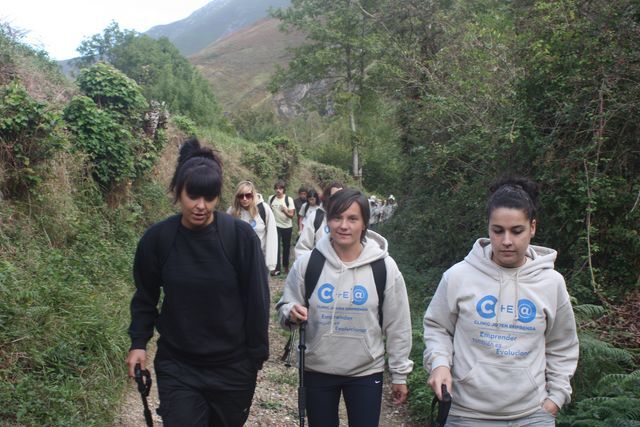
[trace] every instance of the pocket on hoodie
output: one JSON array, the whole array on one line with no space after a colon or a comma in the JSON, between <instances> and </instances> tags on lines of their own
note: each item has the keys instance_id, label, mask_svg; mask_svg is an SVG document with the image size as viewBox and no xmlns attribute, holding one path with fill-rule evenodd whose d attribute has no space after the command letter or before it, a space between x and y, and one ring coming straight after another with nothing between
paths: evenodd
<instances>
[{"instance_id":1,"label":"pocket on hoodie","mask_svg":"<svg viewBox=\"0 0 640 427\"><path fill-rule=\"evenodd\" d=\"M313 346L308 349L305 355L309 365L315 371L337 375L348 375L359 371L373 363L374 359L364 337L330 334L326 334L321 337Z\"/></svg>"},{"instance_id":2,"label":"pocket on hoodie","mask_svg":"<svg viewBox=\"0 0 640 427\"><path fill-rule=\"evenodd\" d=\"M537 387L527 368L484 362L479 362L463 377L458 379L454 378L454 401L461 406L476 411L485 413L489 412L499 415L513 414L530 409L538 404Z\"/></svg>"}]
</instances>

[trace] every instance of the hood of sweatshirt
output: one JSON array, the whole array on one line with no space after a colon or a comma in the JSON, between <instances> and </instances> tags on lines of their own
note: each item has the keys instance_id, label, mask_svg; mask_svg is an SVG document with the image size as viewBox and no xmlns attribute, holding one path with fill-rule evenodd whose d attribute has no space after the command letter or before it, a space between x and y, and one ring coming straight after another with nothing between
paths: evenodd
<instances>
[{"instance_id":1,"label":"hood of sweatshirt","mask_svg":"<svg viewBox=\"0 0 640 427\"><path fill-rule=\"evenodd\" d=\"M338 270L342 270L350 268L354 269L369 264L378 259L383 258L388 255L388 243L386 239L374 231L368 230L362 252L358 258L354 261L346 264L340 259L331 244L330 235L327 234L317 242L316 247L326 258L326 262L330 263L332 267Z\"/></svg>"}]
</instances>

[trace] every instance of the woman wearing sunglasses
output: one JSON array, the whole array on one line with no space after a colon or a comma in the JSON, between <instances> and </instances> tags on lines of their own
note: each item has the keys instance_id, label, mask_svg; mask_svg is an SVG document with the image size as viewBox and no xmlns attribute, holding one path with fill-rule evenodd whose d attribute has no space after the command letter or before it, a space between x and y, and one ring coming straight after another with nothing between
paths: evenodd
<instances>
[{"instance_id":1,"label":"woman wearing sunglasses","mask_svg":"<svg viewBox=\"0 0 640 427\"><path fill-rule=\"evenodd\" d=\"M257 192L253 183L249 181L242 181L237 185L233 205L228 209L227 213L250 224L260 239L262 250L268 270L271 271L275 269L277 261L278 243L276 223L275 218L271 209L263 200L262 196Z\"/></svg>"}]
</instances>

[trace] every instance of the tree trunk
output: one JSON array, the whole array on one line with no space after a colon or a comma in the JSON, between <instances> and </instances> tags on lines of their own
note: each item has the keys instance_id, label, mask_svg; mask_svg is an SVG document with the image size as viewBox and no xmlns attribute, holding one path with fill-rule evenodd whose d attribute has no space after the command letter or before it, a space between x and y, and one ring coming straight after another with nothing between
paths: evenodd
<instances>
[{"instance_id":1,"label":"tree trunk","mask_svg":"<svg viewBox=\"0 0 640 427\"><path fill-rule=\"evenodd\" d=\"M351 133L350 137L352 149L352 174L357 183L361 184L362 167L361 166L359 156L359 148L358 146L359 142L357 136L357 127L353 103L351 100L349 116Z\"/></svg>"}]
</instances>

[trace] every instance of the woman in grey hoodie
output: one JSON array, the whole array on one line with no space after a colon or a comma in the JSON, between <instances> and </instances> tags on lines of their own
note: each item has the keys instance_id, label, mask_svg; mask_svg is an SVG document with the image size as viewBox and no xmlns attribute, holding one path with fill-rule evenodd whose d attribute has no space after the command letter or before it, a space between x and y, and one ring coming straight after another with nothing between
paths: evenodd
<instances>
[{"instance_id":1,"label":"woman in grey hoodie","mask_svg":"<svg viewBox=\"0 0 640 427\"><path fill-rule=\"evenodd\" d=\"M570 380L576 369L579 349L574 316L564 279L553 267L557 251L529 244L536 231L537 184L523 178L510 178L498 182L492 186L487 206L489 238L478 239L465 259L445 272L424 317L424 367L431 373L428 382L440 399L442 384L446 385L454 398L446 426L554 426L557 411L570 401L571 391Z\"/></svg>"},{"instance_id":2,"label":"woman in grey hoodie","mask_svg":"<svg viewBox=\"0 0 640 427\"><path fill-rule=\"evenodd\" d=\"M302 321L307 321L304 382L307 388L307 408L310 426L328 427L338 426L338 404L342 393L345 400L350 426L374 427L378 425L382 392L382 375L387 354L395 404L405 403L408 393L406 377L412 370L413 363L409 358L412 337L408 298L403 278L396 264L388 254L386 240L378 234L367 230L369 215L368 200L359 190L345 189L331 195L327 216L329 234L320 239L314 250L298 258L286 280L283 296L276 306L283 326ZM305 279L311 259L320 255L325 259L317 281L311 285L313 290L308 299ZM372 263L385 266L384 288L378 290Z\"/></svg>"}]
</instances>

